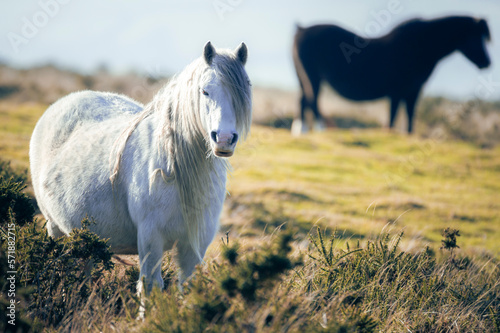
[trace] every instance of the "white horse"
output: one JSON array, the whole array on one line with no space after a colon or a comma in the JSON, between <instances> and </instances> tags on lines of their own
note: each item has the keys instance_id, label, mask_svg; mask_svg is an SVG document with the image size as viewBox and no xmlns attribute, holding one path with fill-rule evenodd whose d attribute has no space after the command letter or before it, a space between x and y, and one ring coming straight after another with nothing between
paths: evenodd
<instances>
[{"instance_id":1,"label":"white horse","mask_svg":"<svg viewBox=\"0 0 500 333\"><path fill-rule=\"evenodd\" d=\"M181 282L190 276L196 264L200 263L218 228L219 218L226 192L226 180L229 164L226 158L232 155L239 138L245 138L250 129L251 119L251 94L250 83L244 68L247 57L247 48L243 42L235 51L217 50L208 41L201 56L175 77L145 106L127 97L117 94L89 91L77 92L64 97L48 108L35 127L30 144L30 162L33 186L39 207L46 219L48 232L53 237L68 235L72 229L81 227L81 220L87 215L97 222L89 228L100 236L108 239L115 254L139 254L140 266L139 293L145 288L147 293L155 284L162 288L161 261L164 252L176 245Z\"/></svg>"}]
</instances>

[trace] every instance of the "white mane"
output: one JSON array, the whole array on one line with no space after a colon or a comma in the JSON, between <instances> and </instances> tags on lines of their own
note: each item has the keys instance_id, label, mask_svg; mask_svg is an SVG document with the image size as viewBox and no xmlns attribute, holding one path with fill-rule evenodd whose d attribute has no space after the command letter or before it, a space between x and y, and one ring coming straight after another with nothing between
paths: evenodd
<instances>
[{"instance_id":1,"label":"white mane","mask_svg":"<svg viewBox=\"0 0 500 333\"><path fill-rule=\"evenodd\" d=\"M202 216L210 202L212 190L220 181L222 174L229 170L230 165L227 160L214 156L208 145L210 135L203 129L200 108L200 87L203 83L203 72L210 67L201 56L188 66L178 75L172 78L166 86L161 89L139 115L134 119L116 142L110 159L112 170L110 179L113 184L120 169L121 158L129 137L141 121L153 114L158 114L160 121L155 131L158 138L160 155L164 160L165 170L157 169L150 180L150 189L159 173L164 181L174 181L179 193L183 218L187 227L190 244L201 261L200 248L200 238L207 216ZM251 98L250 83L242 64L232 52L219 50L210 65L231 97L236 119L237 130L244 139L249 132L251 121ZM209 176L213 170L218 175L214 179Z\"/></svg>"}]
</instances>

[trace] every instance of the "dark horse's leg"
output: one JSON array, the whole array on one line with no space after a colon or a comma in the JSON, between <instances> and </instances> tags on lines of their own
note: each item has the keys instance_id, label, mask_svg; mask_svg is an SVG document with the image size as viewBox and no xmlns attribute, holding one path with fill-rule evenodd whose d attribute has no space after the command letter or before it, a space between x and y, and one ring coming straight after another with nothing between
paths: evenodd
<instances>
[{"instance_id":1,"label":"dark horse's leg","mask_svg":"<svg viewBox=\"0 0 500 333\"><path fill-rule=\"evenodd\" d=\"M323 131L326 126L323 118L319 110L318 105L318 99L320 91L321 80L318 76L310 75L311 92L308 94L311 96L307 96L307 104L313 114L314 118L314 131Z\"/></svg>"},{"instance_id":2,"label":"dark horse's leg","mask_svg":"<svg viewBox=\"0 0 500 333\"><path fill-rule=\"evenodd\" d=\"M303 67L302 63L296 64L297 73L301 88L300 109L300 118L296 118L292 124L292 135L299 135L308 131L305 114L308 108L313 112L315 120L315 129L320 130L324 128L324 122L318 108L318 97L321 80L320 76L312 68Z\"/></svg>"},{"instance_id":3,"label":"dark horse's leg","mask_svg":"<svg viewBox=\"0 0 500 333\"><path fill-rule=\"evenodd\" d=\"M299 118L295 118L292 124L292 126L291 130L293 135L297 136L308 131L307 123L306 122L305 113L308 106L308 102L301 82L301 92L300 103Z\"/></svg>"},{"instance_id":4,"label":"dark horse's leg","mask_svg":"<svg viewBox=\"0 0 500 333\"><path fill-rule=\"evenodd\" d=\"M307 97L301 83L301 88L300 107L300 120L304 123L306 118L305 117L305 113L308 106L308 102Z\"/></svg>"},{"instance_id":5,"label":"dark horse's leg","mask_svg":"<svg viewBox=\"0 0 500 333\"><path fill-rule=\"evenodd\" d=\"M416 92L411 94L405 98L407 114L408 118L408 133L412 133L413 129L413 123L414 113L416 102L418 98L419 93L418 91Z\"/></svg>"},{"instance_id":6,"label":"dark horse's leg","mask_svg":"<svg viewBox=\"0 0 500 333\"><path fill-rule=\"evenodd\" d=\"M400 102L400 98L398 97L391 97L390 113L390 117L389 128L393 128L398 109Z\"/></svg>"},{"instance_id":7,"label":"dark horse's leg","mask_svg":"<svg viewBox=\"0 0 500 333\"><path fill-rule=\"evenodd\" d=\"M318 79L314 85L313 83L313 98L311 102L310 100L310 107L313 113L314 117L314 130L317 131L321 131L325 130L326 125L324 119L319 111L318 104L318 99L321 81Z\"/></svg>"}]
</instances>

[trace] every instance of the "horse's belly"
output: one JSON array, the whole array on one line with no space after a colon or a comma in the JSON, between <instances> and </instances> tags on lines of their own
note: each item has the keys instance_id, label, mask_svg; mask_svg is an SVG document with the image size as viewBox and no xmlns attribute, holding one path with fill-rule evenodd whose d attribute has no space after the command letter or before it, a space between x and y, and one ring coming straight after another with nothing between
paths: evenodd
<instances>
[{"instance_id":1,"label":"horse's belly","mask_svg":"<svg viewBox=\"0 0 500 333\"><path fill-rule=\"evenodd\" d=\"M95 224L89 227L103 238L110 238L110 244L126 244L126 247L136 247L136 235L135 227L128 216L127 207L119 191L115 191L109 179L110 172L109 158L115 135L110 131L109 135L102 135L103 128L97 126L93 129L83 129L75 132L60 148L57 152L46 164L40 176L41 186L37 199L44 208L44 215L62 231L67 234L73 229L81 227L81 220L86 217L95 220Z\"/></svg>"},{"instance_id":2,"label":"horse's belly","mask_svg":"<svg viewBox=\"0 0 500 333\"><path fill-rule=\"evenodd\" d=\"M370 77L358 76L354 74L350 75L345 75L345 73L340 73L336 75L331 74L331 75L325 77L326 81L330 84L333 89L339 93L343 97L355 101L369 101L385 97L388 92L386 87L386 83L382 77L376 77L378 78Z\"/></svg>"},{"instance_id":3,"label":"horse's belly","mask_svg":"<svg viewBox=\"0 0 500 333\"><path fill-rule=\"evenodd\" d=\"M115 254L119 254L128 255L138 254L137 239L137 235L134 239L134 241L130 240L130 242L124 243L116 244L112 241L113 239L112 237L108 243L111 247L111 251Z\"/></svg>"}]
</instances>

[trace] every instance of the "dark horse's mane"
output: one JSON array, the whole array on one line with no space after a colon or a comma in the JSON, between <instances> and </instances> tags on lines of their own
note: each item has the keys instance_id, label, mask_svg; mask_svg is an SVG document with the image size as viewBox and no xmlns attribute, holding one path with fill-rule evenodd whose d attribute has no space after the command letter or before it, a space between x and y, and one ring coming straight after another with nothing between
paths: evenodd
<instances>
[{"instance_id":1,"label":"dark horse's mane","mask_svg":"<svg viewBox=\"0 0 500 333\"><path fill-rule=\"evenodd\" d=\"M391 100L390 127L393 126L398 107L401 102L405 102L409 120L408 131L411 133L414 108L422 87L439 61L455 51L459 51L480 68L489 67L490 60L483 42L491 37L486 20L464 16L451 16L432 20L412 19L402 23L385 35L377 38L365 38L335 25L317 25L305 28L298 27L295 36L293 54L295 66L302 90L300 122L303 131L305 109L312 109L317 121L323 121L317 106L317 101L321 82L326 81L341 95L349 99L357 101L370 100L387 97Z\"/></svg>"}]
</instances>

